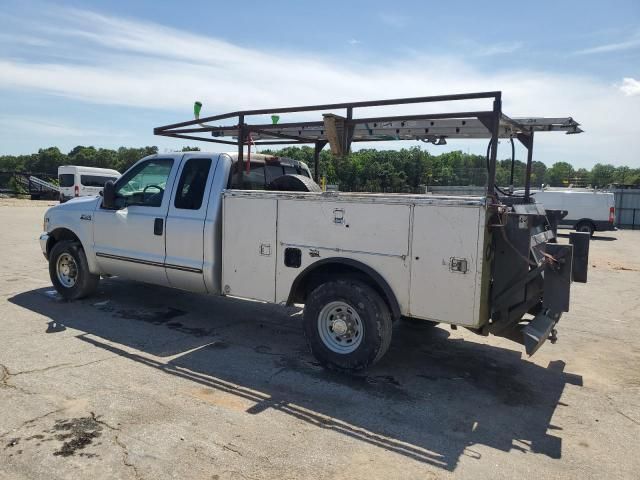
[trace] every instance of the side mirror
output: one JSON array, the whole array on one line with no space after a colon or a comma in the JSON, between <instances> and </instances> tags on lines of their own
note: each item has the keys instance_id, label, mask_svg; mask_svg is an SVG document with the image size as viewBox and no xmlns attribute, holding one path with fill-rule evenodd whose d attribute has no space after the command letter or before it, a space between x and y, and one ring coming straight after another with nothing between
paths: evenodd
<instances>
[{"instance_id":1,"label":"side mirror","mask_svg":"<svg viewBox=\"0 0 640 480\"><path fill-rule=\"evenodd\" d=\"M103 208L110 209L115 209L115 186L113 181L107 181L104 186L102 193L103 199L102 204Z\"/></svg>"}]
</instances>

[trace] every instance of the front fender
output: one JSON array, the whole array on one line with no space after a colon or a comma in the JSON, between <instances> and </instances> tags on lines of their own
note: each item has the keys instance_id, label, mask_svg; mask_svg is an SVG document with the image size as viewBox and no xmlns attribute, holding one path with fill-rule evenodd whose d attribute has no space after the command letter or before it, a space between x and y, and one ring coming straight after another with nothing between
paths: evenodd
<instances>
[{"instance_id":1,"label":"front fender","mask_svg":"<svg viewBox=\"0 0 640 480\"><path fill-rule=\"evenodd\" d=\"M81 200L75 200L50 208L45 215L47 227L47 233L49 236L49 242L55 242L62 238L76 237L80 242L84 250L91 273L97 274L101 273L97 263L94 249L93 232L93 224L94 212L99 202L99 198L93 198L89 197L87 201Z\"/></svg>"}]
</instances>

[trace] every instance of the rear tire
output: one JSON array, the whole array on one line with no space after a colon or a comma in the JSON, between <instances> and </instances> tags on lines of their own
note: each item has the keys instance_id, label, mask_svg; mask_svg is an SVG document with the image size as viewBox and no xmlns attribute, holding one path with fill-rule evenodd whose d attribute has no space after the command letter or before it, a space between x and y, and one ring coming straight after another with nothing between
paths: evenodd
<instances>
[{"instance_id":1,"label":"rear tire","mask_svg":"<svg viewBox=\"0 0 640 480\"><path fill-rule=\"evenodd\" d=\"M593 236L595 231L595 227L592 223L588 221L583 221L585 222L581 222L576 225L576 231L585 233L589 233L590 236Z\"/></svg>"},{"instance_id":2,"label":"rear tire","mask_svg":"<svg viewBox=\"0 0 640 480\"><path fill-rule=\"evenodd\" d=\"M80 243L75 241L64 240L55 244L49 255L49 271L51 280L53 285L59 294L66 300L77 300L92 294L96 291L101 276L92 274L89 270L87 259L83 249Z\"/></svg>"},{"instance_id":3,"label":"rear tire","mask_svg":"<svg viewBox=\"0 0 640 480\"><path fill-rule=\"evenodd\" d=\"M389 309L383 299L373 288L358 280L344 279L327 282L319 286L308 295L304 310L304 329L306 338L312 353L324 367L334 370L346 372L353 372L367 368L377 362L388 350L392 335L392 321Z\"/></svg>"}]
</instances>

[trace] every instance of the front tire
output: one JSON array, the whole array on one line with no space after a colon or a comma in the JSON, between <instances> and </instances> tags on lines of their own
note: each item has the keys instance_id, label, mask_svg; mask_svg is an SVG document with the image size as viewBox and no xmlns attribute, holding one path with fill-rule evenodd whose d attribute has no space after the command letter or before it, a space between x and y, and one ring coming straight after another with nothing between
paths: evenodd
<instances>
[{"instance_id":1,"label":"front tire","mask_svg":"<svg viewBox=\"0 0 640 480\"><path fill-rule=\"evenodd\" d=\"M61 296L67 300L77 300L92 294L97 288L100 277L91 273L89 270L88 263L83 249L79 242L65 240L55 244L49 255L49 271L51 280L54 287Z\"/></svg>"},{"instance_id":2,"label":"front tire","mask_svg":"<svg viewBox=\"0 0 640 480\"><path fill-rule=\"evenodd\" d=\"M308 295L304 310L304 328L306 338L312 353L323 366L333 370L352 372L364 369L376 363L388 351L392 334L392 322L389 308L381 297L373 288L358 280L343 279L328 282L319 286Z\"/></svg>"}]
</instances>

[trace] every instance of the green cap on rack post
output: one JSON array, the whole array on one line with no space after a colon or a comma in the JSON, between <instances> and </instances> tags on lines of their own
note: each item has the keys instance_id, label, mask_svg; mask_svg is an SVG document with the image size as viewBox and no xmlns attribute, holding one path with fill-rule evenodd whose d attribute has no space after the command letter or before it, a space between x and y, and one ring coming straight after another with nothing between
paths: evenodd
<instances>
[{"instance_id":1,"label":"green cap on rack post","mask_svg":"<svg viewBox=\"0 0 640 480\"><path fill-rule=\"evenodd\" d=\"M197 100L194 104L194 113L195 119L199 119L200 114L202 106L202 103L198 101Z\"/></svg>"},{"instance_id":2,"label":"green cap on rack post","mask_svg":"<svg viewBox=\"0 0 640 480\"><path fill-rule=\"evenodd\" d=\"M272 124L275 125L277 124L280 118L280 116L276 115L271 115Z\"/></svg>"}]
</instances>

